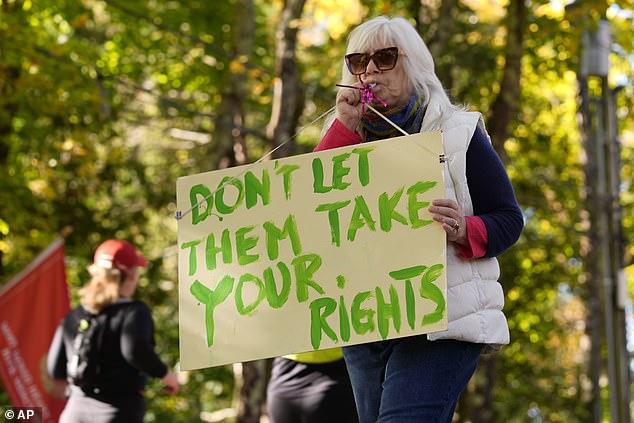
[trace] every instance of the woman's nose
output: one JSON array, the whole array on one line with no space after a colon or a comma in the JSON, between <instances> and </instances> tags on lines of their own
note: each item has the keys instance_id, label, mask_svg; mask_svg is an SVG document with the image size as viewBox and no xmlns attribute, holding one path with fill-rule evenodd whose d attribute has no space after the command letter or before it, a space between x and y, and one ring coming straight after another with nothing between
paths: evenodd
<instances>
[{"instance_id":1,"label":"woman's nose","mask_svg":"<svg viewBox=\"0 0 634 423\"><path fill-rule=\"evenodd\" d=\"M374 62L374 60L370 60L366 68L365 74L376 73L380 71Z\"/></svg>"}]
</instances>

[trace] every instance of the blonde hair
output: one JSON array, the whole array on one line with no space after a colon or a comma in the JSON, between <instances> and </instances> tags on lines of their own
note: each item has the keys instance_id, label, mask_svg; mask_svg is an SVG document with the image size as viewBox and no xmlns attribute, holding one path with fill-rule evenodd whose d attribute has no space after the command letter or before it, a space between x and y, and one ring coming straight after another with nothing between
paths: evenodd
<instances>
[{"instance_id":1,"label":"blonde hair","mask_svg":"<svg viewBox=\"0 0 634 423\"><path fill-rule=\"evenodd\" d=\"M87 268L91 276L91 280L83 287L78 291L81 303L92 311L99 312L109 305L114 303L120 298L120 286L127 276L125 272L117 268L107 268L92 264Z\"/></svg>"},{"instance_id":2,"label":"blonde hair","mask_svg":"<svg viewBox=\"0 0 634 423\"><path fill-rule=\"evenodd\" d=\"M403 62L404 72L415 92L422 100L423 110L432 102L439 115L439 124L450 118L455 111L463 110L464 107L453 105L450 100L434 70L434 61L430 51L417 31L405 18L399 17L389 18L385 16L379 16L356 27L349 34L346 54L361 52L366 52L378 47L397 47L406 54L400 56L399 60ZM350 73L344 61L342 65L342 74L341 83L345 85L353 85L358 81L358 77Z\"/></svg>"}]
</instances>

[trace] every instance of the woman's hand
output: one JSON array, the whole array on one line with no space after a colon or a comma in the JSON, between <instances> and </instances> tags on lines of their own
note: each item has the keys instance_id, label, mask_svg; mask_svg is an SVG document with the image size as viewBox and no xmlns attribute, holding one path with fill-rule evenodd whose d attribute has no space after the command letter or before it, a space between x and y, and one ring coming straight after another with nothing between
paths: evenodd
<instances>
[{"instance_id":1,"label":"woman's hand","mask_svg":"<svg viewBox=\"0 0 634 423\"><path fill-rule=\"evenodd\" d=\"M467 245L468 243L466 224L463 212L459 206L455 201L448 199L437 199L432 201L432 205L429 207L429 211L432 215L432 219L440 223L447 234L447 239L462 245Z\"/></svg>"},{"instance_id":2,"label":"woman's hand","mask_svg":"<svg viewBox=\"0 0 634 423\"><path fill-rule=\"evenodd\" d=\"M51 379L49 376L46 381L42 380L42 382L46 384L45 388L49 394L55 399L60 400L65 400L68 396L68 384L66 380Z\"/></svg>"},{"instance_id":3,"label":"woman's hand","mask_svg":"<svg viewBox=\"0 0 634 423\"><path fill-rule=\"evenodd\" d=\"M166 386L165 390L168 394L172 395L176 394L179 390L179 382L176 374L173 370L168 370L167 374L161 379Z\"/></svg>"},{"instance_id":4,"label":"woman's hand","mask_svg":"<svg viewBox=\"0 0 634 423\"><path fill-rule=\"evenodd\" d=\"M361 91L350 88L343 88L337 93L336 100L336 111L337 119L351 131L355 131L360 122L362 114L362 95Z\"/></svg>"}]
</instances>

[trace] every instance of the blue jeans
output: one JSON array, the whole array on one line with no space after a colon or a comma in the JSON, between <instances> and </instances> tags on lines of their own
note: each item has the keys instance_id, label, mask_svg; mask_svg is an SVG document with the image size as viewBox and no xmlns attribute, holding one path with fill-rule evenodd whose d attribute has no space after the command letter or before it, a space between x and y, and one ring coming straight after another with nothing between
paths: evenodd
<instances>
[{"instance_id":1,"label":"blue jeans","mask_svg":"<svg viewBox=\"0 0 634 423\"><path fill-rule=\"evenodd\" d=\"M483 345L453 340L428 341L426 335L415 336L344 347L343 352L353 388L360 423L450 423L460 395L475 371Z\"/></svg>"}]
</instances>

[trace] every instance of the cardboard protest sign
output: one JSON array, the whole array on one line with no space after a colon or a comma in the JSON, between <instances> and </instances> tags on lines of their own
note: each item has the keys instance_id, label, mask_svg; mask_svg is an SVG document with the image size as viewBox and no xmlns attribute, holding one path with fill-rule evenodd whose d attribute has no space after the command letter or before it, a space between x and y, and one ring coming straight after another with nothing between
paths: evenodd
<instances>
[{"instance_id":1,"label":"cardboard protest sign","mask_svg":"<svg viewBox=\"0 0 634 423\"><path fill-rule=\"evenodd\" d=\"M428 207L433 199L444 197L441 133L430 132L292 157L178 178L177 187L179 265L179 314L181 369L192 369L443 330L447 327L446 298L446 239L441 226L432 222Z\"/></svg>"}]
</instances>

